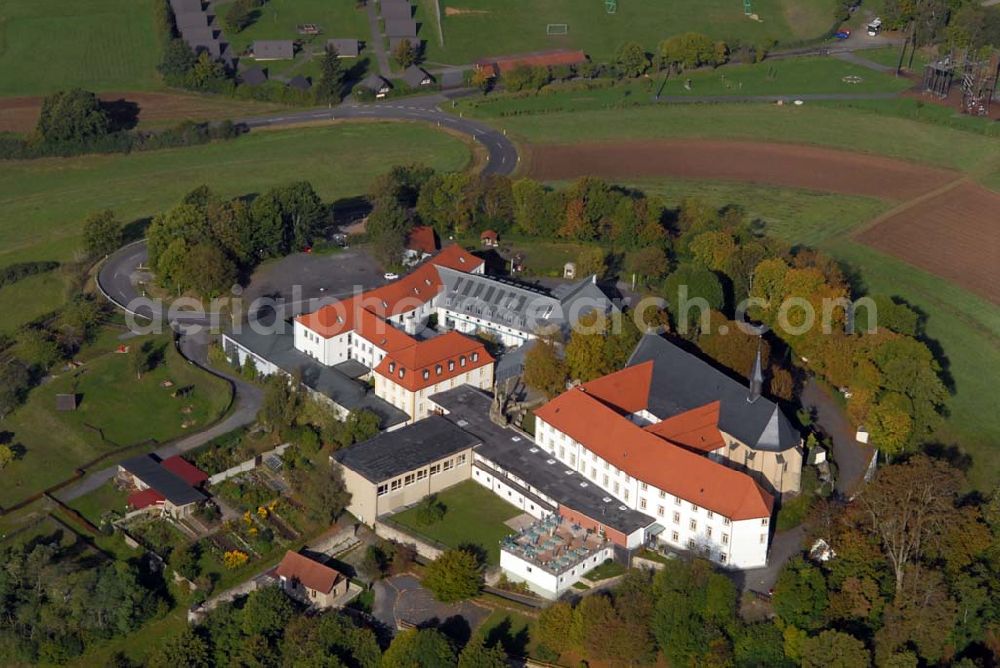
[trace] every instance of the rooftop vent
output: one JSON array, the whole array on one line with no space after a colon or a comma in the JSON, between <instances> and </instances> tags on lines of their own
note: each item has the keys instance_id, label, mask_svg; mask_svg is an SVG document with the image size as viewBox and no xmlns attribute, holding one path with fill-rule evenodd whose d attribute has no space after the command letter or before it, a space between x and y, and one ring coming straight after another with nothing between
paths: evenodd
<instances>
[{"instance_id":1,"label":"rooftop vent","mask_svg":"<svg viewBox=\"0 0 1000 668\"><path fill-rule=\"evenodd\" d=\"M628 508L624 505L619 505L618 509L621 511L626 511L627 509Z\"/></svg>"},{"instance_id":2,"label":"rooftop vent","mask_svg":"<svg viewBox=\"0 0 1000 668\"><path fill-rule=\"evenodd\" d=\"M467 420L463 419L459 419L456 424L461 427L465 427L469 424Z\"/></svg>"},{"instance_id":3,"label":"rooftop vent","mask_svg":"<svg viewBox=\"0 0 1000 668\"><path fill-rule=\"evenodd\" d=\"M529 449L529 452L533 453L537 453L538 452L538 448L537 447L533 447Z\"/></svg>"},{"instance_id":4,"label":"rooftop vent","mask_svg":"<svg viewBox=\"0 0 1000 668\"><path fill-rule=\"evenodd\" d=\"M554 464L556 460L551 458L546 461L547 464Z\"/></svg>"},{"instance_id":5,"label":"rooftop vent","mask_svg":"<svg viewBox=\"0 0 1000 668\"><path fill-rule=\"evenodd\" d=\"M586 488L588 485L588 483L584 481L582 482L579 483L579 484L581 488Z\"/></svg>"},{"instance_id":6,"label":"rooftop vent","mask_svg":"<svg viewBox=\"0 0 1000 668\"><path fill-rule=\"evenodd\" d=\"M566 469L564 472L565 475L573 475L574 471L569 469Z\"/></svg>"},{"instance_id":7,"label":"rooftop vent","mask_svg":"<svg viewBox=\"0 0 1000 668\"><path fill-rule=\"evenodd\" d=\"M606 497L608 496L602 498L603 502L607 503L611 503L612 501L611 497Z\"/></svg>"},{"instance_id":8,"label":"rooftop vent","mask_svg":"<svg viewBox=\"0 0 1000 668\"><path fill-rule=\"evenodd\" d=\"M515 435L516 436L512 436L511 439L514 442L518 442L522 439L520 437Z\"/></svg>"}]
</instances>

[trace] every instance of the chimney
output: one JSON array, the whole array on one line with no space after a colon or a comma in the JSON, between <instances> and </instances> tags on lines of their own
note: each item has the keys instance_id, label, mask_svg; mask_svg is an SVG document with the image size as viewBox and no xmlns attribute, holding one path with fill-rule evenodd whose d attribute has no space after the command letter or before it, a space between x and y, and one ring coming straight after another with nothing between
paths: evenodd
<instances>
[{"instance_id":1,"label":"chimney","mask_svg":"<svg viewBox=\"0 0 1000 668\"><path fill-rule=\"evenodd\" d=\"M758 344L755 359L750 374L750 382L747 400L749 403L753 403L761 396L763 383L762 363L761 354L761 340L758 336Z\"/></svg>"}]
</instances>

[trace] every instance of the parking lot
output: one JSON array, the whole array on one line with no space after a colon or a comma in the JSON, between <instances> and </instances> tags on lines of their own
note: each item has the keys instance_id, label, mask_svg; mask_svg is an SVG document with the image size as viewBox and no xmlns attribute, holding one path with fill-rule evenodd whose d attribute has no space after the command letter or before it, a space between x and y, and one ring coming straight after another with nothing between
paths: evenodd
<instances>
[{"instance_id":1,"label":"parking lot","mask_svg":"<svg viewBox=\"0 0 1000 668\"><path fill-rule=\"evenodd\" d=\"M393 629L411 625L419 627L430 626L439 627L450 635L466 635L483 623L490 613L489 609L468 601L454 604L447 604L436 601L430 591L424 588L415 576L404 574L378 581L374 584L375 600L373 607L373 615L388 627Z\"/></svg>"},{"instance_id":2,"label":"parking lot","mask_svg":"<svg viewBox=\"0 0 1000 668\"><path fill-rule=\"evenodd\" d=\"M316 309L321 300L339 298L384 284L383 270L365 250L351 248L326 254L297 253L265 263L258 268L247 287L243 291L244 303L251 309L255 300L280 300L289 308L286 312L288 316ZM262 307L259 301L255 311Z\"/></svg>"}]
</instances>

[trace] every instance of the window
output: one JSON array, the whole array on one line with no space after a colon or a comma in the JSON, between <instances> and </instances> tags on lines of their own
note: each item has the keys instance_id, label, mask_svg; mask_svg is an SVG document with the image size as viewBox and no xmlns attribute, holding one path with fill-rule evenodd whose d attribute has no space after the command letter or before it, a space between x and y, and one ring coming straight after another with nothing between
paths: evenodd
<instances>
[{"instance_id":1,"label":"window","mask_svg":"<svg viewBox=\"0 0 1000 668\"><path fill-rule=\"evenodd\" d=\"M477 362L479 358L478 352L473 352L471 355L471 359L473 362Z\"/></svg>"},{"instance_id":2,"label":"window","mask_svg":"<svg viewBox=\"0 0 1000 668\"><path fill-rule=\"evenodd\" d=\"M764 527L768 526L769 519L767 518L762 518L761 522L761 526L765 526Z\"/></svg>"},{"instance_id":3,"label":"window","mask_svg":"<svg viewBox=\"0 0 1000 668\"><path fill-rule=\"evenodd\" d=\"M428 472L427 474L427 469L422 469L416 472L416 478L418 481L427 478Z\"/></svg>"},{"instance_id":4,"label":"window","mask_svg":"<svg viewBox=\"0 0 1000 668\"><path fill-rule=\"evenodd\" d=\"M666 497L666 493L662 490L660 490L659 493L659 498L661 499L665 499Z\"/></svg>"},{"instance_id":5,"label":"window","mask_svg":"<svg viewBox=\"0 0 1000 668\"><path fill-rule=\"evenodd\" d=\"M640 485L640 489L643 491L647 491L648 487L647 483L643 482Z\"/></svg>"},{"instance_id":6,"label":"window","mask_svg":"<svg viewBox=\"0 0 1000 668\"><path fill-rule=\"evenodd\" d=\"M722 534L722 539L721 541L724 545L729 543L729 535L725 533Z\"/></svg>"},{"instance_id":7,"label":"window","mask_svg":"<svg viewBox=\"0 0 1000 668\"><path fill-rule=\"evenodd\" d=\"M457 458L457 465L461 465L465 463L466 461L466 455L464 454L459 454Z\"/></svg>"},{"instance_id":8,"label":"window","mask_svg":"<svg viewBox=\"0 0 1000 668\"><path fill-rule=\"evenodd\" d=\"M675 497L674 502L676 506L680 506L681 504L681 500L679 497Z\"/></svg>"},{"instance_id":9,"label":"window","mask_svg":"<svg viewBox=\"0 0 1000 668\"><path fill-rule=\"evenodd\" d=\"M688 548L690 549L694 549L695 547L695 541L692 539L688 539L687 544Z\"/></svg>"},{"instance_id":10,"label":"window","mask_svg":"<svg viewBox=\"0 0 1000 668\"><path fill-rule=\"evenodd\" d=\"M607 488L609 484L609 478L607 474L603 474L603 485L606 489Z\"/></svg>"},{"instance_id":11,"label":"window","mask_svg":"<svg viewBox=\"0 0 1000 668\"><path fill-rule=\"evenodd\" d=\"M395 362L390 362L388 366L388 370L390 374L395 372L395 366L396 368Z\"/></svg>"},{"instance_id":12,"label":"window","mask_svg":"<svg viewBox=\"0 0 1000 668\"><path fill-rule=\"evenodd\" d=\"M693 519L689 520L689 526L690 530L695 531L697 528L697 521Z\"/></svg>"},{"instance_id":13,"label":"window","mask_svg":"<svg viewBox=\"0 0 1000 668\"><path fill-rule=\"evenodd\" d=\"M453 371L455 367L455 363L454 360L449 360L448 363L448 369L449 371Z\"/></svg>"},{"instance_id":14,"label":"window","mask_svg":"<svg viewBox=\"0 0 1000 668\"><path fill-rule=\"evenodd\" d=\"M435 464L431 466L430 467L430 475L434 475L440 473L441 468L441 464Z\"/></svg>"},{"instance_id":15,"label":"window","mask_svg":"<svg viewBox=\"0 0 1000 668\"><path fill-rule=\"evenodd\" d=\"M443 367L439 364L438 363L435 367L435 374L439 376L440 375L441 375L443 371Z\"/></svg>"},{"instance_id":16,"label":"window","mask_svg":"<svg viewBox=\"0 0 1000 668\"><path fill-rule=\"evenodd\" d=\"M661 504L658 508L657 512L657 516L660 517L664 517L665 515L665 509Z\"/></svg>"},{"instance_id":17,"label":"window","mask_svg":"<svg viewBox=\"0 0 1000 668\"><path fill-rule=\"evenodd\" d=\"M724 553L720 553L719 558L719 562L722 563L726 563L727 559L727 555Z\"/></svg>"},{"instance_id":18,"label":"window","mask_svg":"<svg viewBox=\"0 0 1000 668\"><path fill-rule=\"evenodd\" d=\"M623 493L623 498L626 503L629 499L629 490L627 489L625 489Z\"/></svg>"},{"instance_id":19,"label":"window","mask_svg":"<svg viewBox=\"0 0 1000 668\"><path fill-rule=\"evenodd\" d=\"M450 470L453 466L453 461L450 459L444 461L443 466L443 470L446 471Z\"/></svg>"},{"instance_id":20,"label":"window","mask_svg":"<svg viewBox=\"0 0 1000 668\"><path fill-rule=\"evenodd\" d=\"M767 535L765 534L761 534L760 537L760 541L759 541L762 545L766 543Z\"/></svg>"},{"instance_id":21,"label":"window","mask_svg":"<svg viewBox=\"0 0 1000 668\"><path fill-rule=\"evenodd\" d=\"M377 496L381 496L386 494L388 491L388 486L385 484L383 484L378 486L377 491Z\"/></svg>"},{"instance_id":22,"label":"window","mask_svg":"<svg viewBox=\"0 0 1000 668\"><path fill-rule=\"evenodd\" d=\"M640 501L639 505L641 510L645 510L647 506L647 503L645 498L641 498Z\"/></svg>"},{"instance_id":23,"label":"window","mask_svg":"<svg viewBox=\"0 0 1000 668\"><path fill-rule=\"evenodd\" d=\"M671 535L672 539L672 542L677 543L679 540L679 535L677 531L673 531Z\"/></svg>"},{"instance_id":24,"label":"window","mask_svg":"<svg viewBox=\"0 0 1000 668\"><path fill-rule=\"evenodd\" d=\"M673 515L673 521L675 524L679 524L680 520L680 515L678 512L674 512Z\"/></svg>"},{"instance_id":25,"label":"window","mask_svg":"<svg viewBox=\"0 0 1000 668\"><path fill-rule=\"evenodd\" d=\"M729 526L731 524L731 520L728 518L723 518L723 523L725 526Z\"/></svg>"},{"instance_id":26,"label":"window","mask_svg":"<svg viewBox=\"0 0 1000 668\"><path fill-rule=\"evenodd\" d=\"M711 527L707 527L706 530L706 537L711 538L712 536L712 529Z\"/></svg>"},{"instance_id":27,"label":"window","mask_svg":"<svg viewBox=\"0 0 1000 668\"><path fill-rule=\"evenodd\" d=\"M698 512L699 508L698 506L692 503L691 506L691 510L694 512Z\"/></svg>"},{"instance_id":28,"label":"window","mask_svg":"<svg viewBox=\"0 0 1000 668\"><path fill-rule=\"evenodd\" d=\"M465 356L460 356L459 361L461 367L465 367L466 365L466 360Z\"/></svg>"},{"instance_id":29,"label":"window","mask_svg":"<svg viewBox=\"0 0 1000 668\"><path fill-rule=\"evenodd\" d=\"M422 374L424 380L428 380L430 376L430 371L425 369Z\"/></svg>"},{"instance_id":30,"label":"window","mask_svg":"<svg viewBox=\"0 0 1000 668\"><path fill-rule=\"evenodd\" d=\"M412 474L407 474L404 478L404 485L408 486L413 484L415 480L415 474L410 473Z\"/></svg>"},{"instance_id":31,"label":"window","mask_svg":"<svg viewBox=\"0 0 1000 668\"><path fill-rule=\"evenodd\" d=\"M707 515L708 519L712 519L714 518L714 514L713 511L708 510L707 513Z\"/></svg>"},{"instance_id":32,"label":"window","mask_svg":"<svg viewBox=\"0 0 1000 668\"><path fill-rule=\"evenodd\" d=\"M402 483L400 479L396 479L391 481L390 490L394 491L398 490L402 485Z\"/></svg>"}]
</instances>

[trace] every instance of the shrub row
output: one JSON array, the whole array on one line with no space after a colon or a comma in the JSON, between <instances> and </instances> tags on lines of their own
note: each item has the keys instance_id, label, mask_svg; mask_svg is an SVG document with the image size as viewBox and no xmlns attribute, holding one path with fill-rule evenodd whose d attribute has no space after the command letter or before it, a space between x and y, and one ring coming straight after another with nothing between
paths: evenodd
<instances>
[{"instance_id":1,"label":"shrub row","mask_svg":"<svg viewBox=\"0 0 1000 668\"><path fill-rule=\"evenodd\" d=\"M36 261L32 262L22 262L12 264L0 269L0 288L13 284L25 278L35 275L49 272L59 267L59 262L53 261Z\"/></svg>"}]
</instances>

